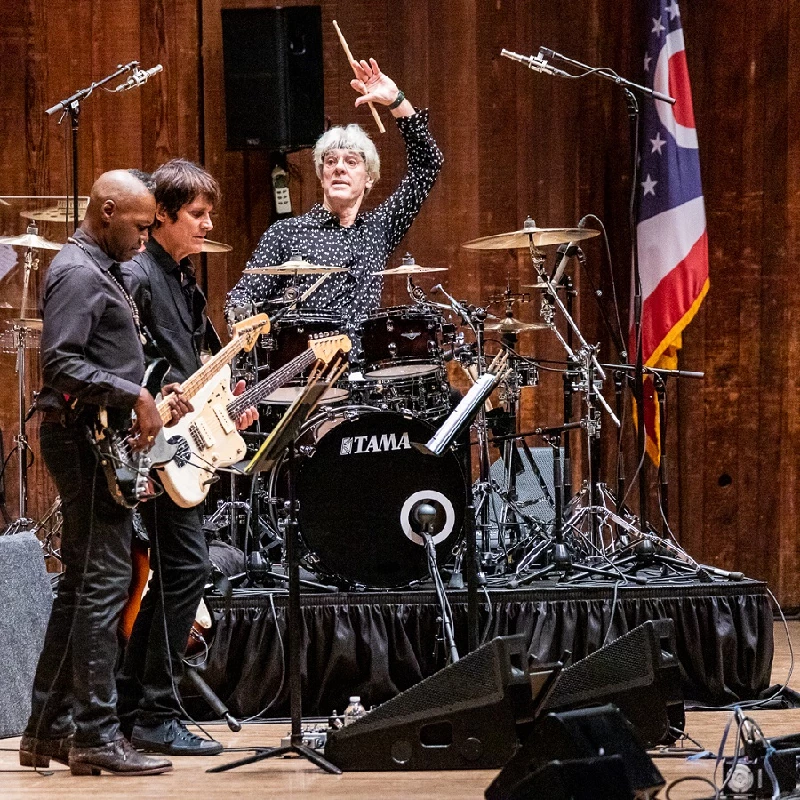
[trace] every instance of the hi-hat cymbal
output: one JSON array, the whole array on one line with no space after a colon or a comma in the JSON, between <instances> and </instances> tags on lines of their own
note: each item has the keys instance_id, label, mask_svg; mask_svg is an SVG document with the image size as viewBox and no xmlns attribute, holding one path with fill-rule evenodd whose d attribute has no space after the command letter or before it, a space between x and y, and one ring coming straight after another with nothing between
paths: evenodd
<instances>
[{"instance_id":1,"label":"hi-hat cymbal","mask_svg":"<svg viewBox=\"0 0 800 800\"><path fill-rule=\"evenodd\" d=\"M344 272L349 270L343 267L323 266L318 265L302 260L290 260L279 265L263 267L255 267L243 270L243 274L274 275L278 276L285 275L319 275L337 272Z\"/></svg>"},{"instance_id":2,"label":"hi-hat cymbal","mask_svg":"<svg viewBox=\"0 0 800 800\"><path fill-rule=\"evenodd\" d=\"M8 236L0 237L0 245L4 244L16 247L24 247L38 249L59 250L63 247L62 243L52 242L38 235L25 233L17 236Z\"/></svg>"},{"instance_id":3,"label":"hi-hat cymbal","mask_svg":"<svg viewBox=\"0 0 800 800\"><path fill-rule=\"evenodd\" d=\"M73 219L72 208L72 198L60 200L56 205L41 209L37 209L27 210L20 212L20 216L33 220L51 222L64 222L71 223ZM78 218L80 222L84 219L88 205L88 197L78 198Z\"/></svg>"},{"instance_id":4,"label":"hi-hat cymbal","mask_svg":"<svg viewBox=\"0 0 800 800\"><path fill-rule=\"evenodd\" d=\"M535 289L544 289L548 287L548 284L542 281L540 281L534 284L524 284L520 286L520 288ZM558 290L564 289L565 288L563 284L552 283L551 285Z\"/></svg>"},{"instance_id":5,"label":"hi-hat cymbal","mask_svg":"<svg viewBox=\"0 0 800 800\"><path fill-rule=\"evenodd\" d=\"M202 246L202 252L207 253L223 253L232 251L232 246L224 243L218 242L213 240L205 239Z\"/></svg>"},{"instance_id":6,"label":"hi-hat cymbal","mask_svg":"<svg viewBox=\"0 0 800 800\"><path fill-rule=\"evenodd\" d=\"M532 242L534 246L556 245L580 241L599 235L599 231L585 228L538 228L532 219L528 218L522 229L505 233L481 237L464 243L462 247L469 249L481 250L527 248Z\"/></svg>"},{"instance_id":7,"label":"hi-hat cymbal","mask_svg":"<svg viewBox=\"0 0 800 800\"><path fill-rule=\"evenodd\" d=\"M499 322L485 325L485 330L487 331L513 334L535 330L547 329L549 327L546 323L540 322L525 323L513 317L507 316Z\"/></svg>"},{"instance_id":8,"label":"hi-hat cymbal","mask_svg":"<svg viewBox=\"0 0 800 800\"><path fill-rule=\"evenodd\" d=\"M43 328L43 320L39 318L18 318L10 320L10 321L14 326L31 330L37 330L41 331Z\"/></svg>"},{"instance_id":9,"label":"hi-hat cymbal","mask_svg":"<svg viewBox=\"0 0 800 800\"><path fill-rule=\"evenodd\" d=\"M397 267L386 269L372 274L379 275L412 275L444 271L448 271L448 268L442 267L425 267L415 264L404 264Z\"/></svg>"}]
</instances>

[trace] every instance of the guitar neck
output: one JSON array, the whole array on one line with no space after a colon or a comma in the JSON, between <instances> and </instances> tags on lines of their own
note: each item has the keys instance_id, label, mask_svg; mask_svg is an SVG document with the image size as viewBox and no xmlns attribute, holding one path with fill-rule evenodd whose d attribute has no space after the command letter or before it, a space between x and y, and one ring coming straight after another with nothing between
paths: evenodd
<instances>
[{"instance_id":1,"label":"guitar neck","mask_svg":"<svg viewBox=\"0 0 800 800\"><path fill-rule=\"evenodd\" d=\"M197 371L181 384L184 399L190 401L203 386L226 365L245 347L246 341L244 337L238 336L233 339L215 355L207 361ZM170 407L165 399L157 404L157 409L164 425L170 422L172 418Z\"/></svg>"},{"instance_id":2,"label":"guitar neck","mask_svg":"<svg viewBox=\"0 0 800 800\"><path fill-rule=\"evenodd\" d=\"M227 406L227 411L231 419L235 419L246 409L256 404L280 388L289 380L295 377L316 361L317 357L314 351L310 348L277 370L273 374L256 384L238 397Z\"/></svg>"}]
</instances>

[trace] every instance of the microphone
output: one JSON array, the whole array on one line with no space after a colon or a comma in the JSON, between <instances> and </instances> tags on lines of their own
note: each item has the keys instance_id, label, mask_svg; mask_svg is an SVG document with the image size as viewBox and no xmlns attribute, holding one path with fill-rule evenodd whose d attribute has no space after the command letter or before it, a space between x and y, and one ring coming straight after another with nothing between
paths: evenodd
<instances>
[{"instance_id":1,"label":"microphone","mask_svg":"<svg viewBox=\"0 0 800 800\"><path fill-rule=\"evenodd\" d=\"M147 70L142 70L136 67L133 72L125 82L119 85L112 90L114 92L119 92L128 90L144 84L153 76L163 71L163 67L160 63L155 66Z\"/></svg>"},{"instance_id":2,"label":"microphone","mask_svg":"<svg viewBox=\"0 0 800 800\"><path fill-rule=\"evenodd\" d=\"M451 307L465 320L470 320L470 314L468 310L464 308L461 304L444 289L440 282L431 288L431 293L441 293L445 295L451 303Z\"/></svg>"},{"instance_id":3,"label":"microphone","mask_svg":"<svg viewBox=\"0 0 800 800\"><path fill-rule=\"evenodd\" d=\"M551 283L557 285L560 281L568 261L573 257L577 255L580 249L574 242L560 245L557 251L555 262L551 274L550 279Z\"/></svg>"},{"instance_id":4,"label":"microphone","mask_svg":"<svg viewBox=\"0 0 800 800\"><path fill-rule=\"evenodd\" d=\"M523 64L529 68L535 71L554 76L563 77L572 77L569 73L551 66L548 62L540 57L540 55L532 56L525 56L502 48L500 55Z\"/></svg>"}]
</instances>

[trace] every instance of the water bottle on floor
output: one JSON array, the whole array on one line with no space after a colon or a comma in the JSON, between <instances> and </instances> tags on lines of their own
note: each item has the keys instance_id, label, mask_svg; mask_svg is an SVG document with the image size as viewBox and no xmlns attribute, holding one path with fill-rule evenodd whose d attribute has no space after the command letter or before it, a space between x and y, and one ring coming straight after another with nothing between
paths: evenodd
<instances>
[{"instance_id":1,"label":"water bottle on floor","mask_svg":"<svg viewBox=\"0 0 800 800\"><path fill-rule=\"evenodd\" d=\"M351 696L349 699L349 703L344 712L344 725L346 726L354 722L360 718L366 713L364 708L360 701L360 696Z\"/></svg>"}]
</instances>

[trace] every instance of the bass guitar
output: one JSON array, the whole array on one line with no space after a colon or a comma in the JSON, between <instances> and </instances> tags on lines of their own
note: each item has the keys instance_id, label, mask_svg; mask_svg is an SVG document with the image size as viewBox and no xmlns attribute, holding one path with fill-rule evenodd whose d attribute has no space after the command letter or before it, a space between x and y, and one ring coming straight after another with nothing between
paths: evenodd
<instances>
[{"instance_id":1,"label":"bass guitar","mask_svg":"<svg viewBox=\"0 0 800 800\"><path fill-rule=\"evenodd\" d=\"M177 454L177 447L170 444L165 436L165 429L161 429L150 450L143 452L133 452L128 444L128 431L115 431L108 426L106 409L101 409L94 430L94 441L109 489L116 502L127 508L134 508L138 503L154 498L161 491L156 491L149 474L151 469L167 463ZM223 370L230 377L229 362L241 352L251 350L260 335L269 332L270 320L266 314L259 314L234 324L231 341L182 384L183 396L189 401ZM156 404L162 422L166 425L172 421L171 406L167 400L162 400Z\"/></svg>"},{"instance_id":2,"label":"bass guitar","mask_svg":"<svg viewBox=\"0 0 800 800\"><path fill-rule=\"evenodd\" d=\"M337 354L350 352L351 344L349 336L337 334L319 334L309 339L309 349L237 397L232 396L230 389L230 371L228 366L197 392L193 403L195 410L164 431L169 444L178 449L174 459L156 469L165 490L177 505L186 508L194 507L204 500L215 478L214 474L217 469L229 466L244 458L247 447L236 429L236 420L244 410L256 404L317 362L329 363Z\"/></svg>"}]
</instances>

